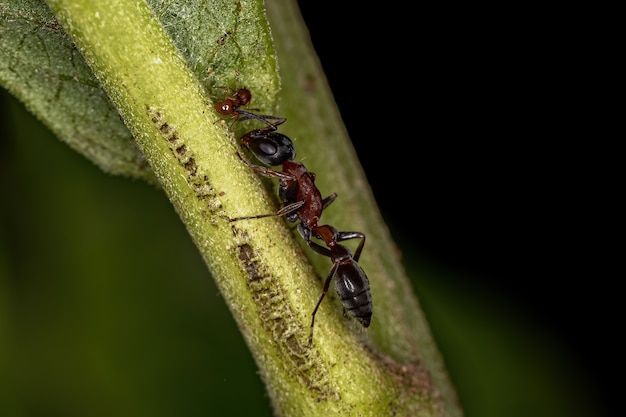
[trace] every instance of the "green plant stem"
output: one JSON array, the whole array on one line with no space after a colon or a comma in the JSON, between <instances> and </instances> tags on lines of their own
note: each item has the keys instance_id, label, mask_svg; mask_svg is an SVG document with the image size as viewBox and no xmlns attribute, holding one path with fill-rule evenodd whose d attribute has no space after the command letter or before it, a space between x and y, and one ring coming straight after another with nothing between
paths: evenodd
<instances>
[{"instance_id":1,"label":"green plant stem","mask_svg":"<svg viewBox=\"0 0 626 417\"><path fill-rule=\"evenodd\" d=\"M281 218L256 221L228 222L229 218L274 210L261 183L236 157L237 147L225 126L216 115L203 89L145 3L128 0L48 0L49 4L80 50L120 113L196 244L233 314L256 360L277 415L293 416L390 415L430 416L437 415L461 415L414 296L405 296L408 285L396 261L390 269L374 252L367 266L376 273L376 279L390 281L373 284L377 308L371 336L347 324L332 301L323 303L318 313L313 348L307 348L310 313L319 296L319 279ZM389 244L384 231L372 235L381 237L380 245ZM286 114L295 121L290 127L299 126L298 115ZM272 13L279 12L272 4Z\"/></svg>"}]
</instances>

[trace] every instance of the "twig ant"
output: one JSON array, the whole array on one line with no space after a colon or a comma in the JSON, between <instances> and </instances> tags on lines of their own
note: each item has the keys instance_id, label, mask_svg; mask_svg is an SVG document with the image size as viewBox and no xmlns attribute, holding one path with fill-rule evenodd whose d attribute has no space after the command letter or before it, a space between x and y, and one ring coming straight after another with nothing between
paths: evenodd
<instances>
[{"instance_id":1,"label":"twig ant","mask_svg":"<svg viewBox=\"0 0 626 417\"><path fill-rule=\"evenodd\" d=\"M239 157L247 166L265 177L279 179L279 194L284 206L274 213L235 218L229 221L236 221L277 216L285 216L289 222L299 222L297 228L309 247L317 253L331 258L333 265L325 281L322 294L313 312L309 338L309 348L312 343L315 315L328 290L332 278L336 274L335 288L342 301L344 307L366 328L370 325L372 313L372 303L369 282L365 273L357 263L365 242L365 234L358 232L339 232L332 226L318 224L323 210L335 200L336 193L322 199L319 189L314 184L315 174L309 171L302 163L294 162L295 152L292 141L286 136L276 131L275 125L265 121L268 126L263 129L257 129L247 133L241 139L243 144L263 163L272 166L282 165L282 172L251 163L238 153ZM349 249L337 242L356 238L362 239L354 256ZM311 241L312 237L322 240L328 248Z\"/></svg>"}]
</instances>

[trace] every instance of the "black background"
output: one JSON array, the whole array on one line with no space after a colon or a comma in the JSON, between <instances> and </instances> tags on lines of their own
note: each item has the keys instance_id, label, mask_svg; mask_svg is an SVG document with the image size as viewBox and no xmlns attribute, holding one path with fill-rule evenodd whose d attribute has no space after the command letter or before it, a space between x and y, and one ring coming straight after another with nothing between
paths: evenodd
<instances>
[{"instance_id":1,"label":"black background","mask_svg":"<svg viewBox=\"0 0 626 417\"><path fill-rule=\"evenodd\" d=\"M607 279L595 251L600 242L590 234L604 219L592 202L596 197L594 147L588 143L581 147L575 138L584 138L584 120L565 115L576 106L578 78L575 51L577 42L548 10L478 9L473 6L419 6L411 10L385 8L375 3L359 3L358 9L335 9L332 2L299 2L314 45L350 135L382 211L396 239L412 246L421 257L456 272L445 277L452 285L493 291L508 302L519 305L526 315L562 340L572 350L599 385L614 366L615 357L608 354L616 344L605 341L611 334L602 324L614 316L605 309L611 305L605 293Z\"/></svg>"},{"instance_id":2,"label":"black background","mask_svg":"<svg viewBox=\"0 0 626 417\"><path fill-rule=\"evenodd\" d=\"M491 37L472 32L468 26L458 27L458 22L435 16L439 24L430 21L426 27L400 14L384 15L384 10L359 6L358 13L333 9L322 2L301 2L300 6L322 65L348 130L384 215L400 238L413 244L419 251L451 267L470 272L472 276L504 290L515 289L509 295L523 297L538 310L545 310L552 302L549 288L533 291L540 278L557 271L547 271L560 265L562 222L558 197L568 183L552 184L554 177L549 171L549 140L538 131L536 116L530 108L526 108L531 80L522 78L520 68L508 65L516 46ZM370 103L379 103L373 114Z\"/></svg>"}]
</instances>

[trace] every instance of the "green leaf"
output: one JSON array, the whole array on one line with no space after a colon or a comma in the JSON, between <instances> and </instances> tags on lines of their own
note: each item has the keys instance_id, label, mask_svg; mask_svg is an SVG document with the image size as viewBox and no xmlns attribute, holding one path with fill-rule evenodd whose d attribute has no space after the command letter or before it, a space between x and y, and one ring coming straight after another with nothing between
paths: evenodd
<instances>
[{"instance_id":1,"label":"green leaf","mask_svg":"<svg viewBox=\"0 0 626 417\"><path fill-rule=\"evenodd\" d=\"M106 172L140 178L156 184L156 179L115 107L85 61L46 4L36 0L9 0L0 7L0 84L19 99L61 139L93 162ZM155 14L208 95L215 99L222 98L233 89L240 87L240 79L255 92L253 105L266 109L274 106L276 93L279 88L276 59L267 22L261 4L257 2L203 1L190 2L154 0L150 2Z\"/></svg>"},{"instance_id":2,"label":"green leaf","mask_svg":"<svg viewBox=\"0 0 626 417\"><path fill-rule=\"evenodd\" d=\"M46 125L62 140L107 172L139 178L156 184L156 180L127 128L83 58L45 3L37 0L8 0L0 4L0 84L20 100Z\"/></svg>"}]
</instances>

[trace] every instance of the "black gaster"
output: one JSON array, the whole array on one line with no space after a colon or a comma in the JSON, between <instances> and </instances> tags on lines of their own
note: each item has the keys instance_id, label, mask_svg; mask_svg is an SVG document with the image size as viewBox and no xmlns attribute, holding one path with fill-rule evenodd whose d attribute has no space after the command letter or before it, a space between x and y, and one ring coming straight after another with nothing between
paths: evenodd
<instances>
[{"instance_id":1,"label":"black gaster","mask_svg":"<svg viewBox=\"0 0 626 417\"><path fill-rule=\"evenodd\" d=\"M373 307L369 281L365 273L359 265L354 260L349 264L340 264L337 270L335 281L335 288L345 308L365 327L369 327L373 311Z\"/></svg>"}]
</instances>

